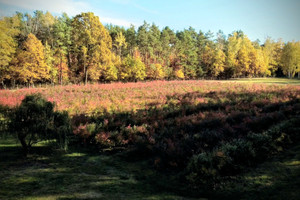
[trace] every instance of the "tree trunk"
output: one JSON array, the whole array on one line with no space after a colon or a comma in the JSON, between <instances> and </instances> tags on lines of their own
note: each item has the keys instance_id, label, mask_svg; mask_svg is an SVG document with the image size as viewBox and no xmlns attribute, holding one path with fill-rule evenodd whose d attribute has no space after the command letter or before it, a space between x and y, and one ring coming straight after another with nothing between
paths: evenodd
<instances>
[{"instance_id":1,"label":"tree trunk","mask_svg":"<svg viewBox=\"0 0 300 200\"><path fill-rule=\"evenodd\" d=\"M88 73L88 68L86 68L85 73L85 85L87 85Z\"/></svg>"},{"instance_id":2,"label":"tree trunk","mask_svg":"<svg viewBox=\"0 0 300 200\"><path fill-rule=\"evenodd\" d=\"M62 77L63 77L62 74L62 57L61 55L60 64L60 84L62 85L63 84Z\"/></svg>"},{"instance_id":3,"label":"tree trunk","mask_svg":"<svg viewBox=\"0 0 300 200\"><path fill-rule=\"evenodd\" d=\"M23 149L24 156L27 157L28 151L28 146L25 140L25 137L18 136L19 139Z\"/></svg>"},{"instance_id":4,"label":"tree trunk","mask_svg":"<svg viewBox=\"0 0 300 200\"><path fill-rule=\"evenodd\" d=\"M68 63L68 68L71 69L71 56L69 50L68 52L68 57L67 55Z\"/></svg>"},{"instance_id":5,"label":"tree trunk","mask_svg":"<svg viewBox=\"0 0 300 200\"><path fill-rule=\"evenodd\" d=\"M6 90L6 87L3 80L2 79L1 84L4 90L5 88Z\"/></svg>"}]
</instances>

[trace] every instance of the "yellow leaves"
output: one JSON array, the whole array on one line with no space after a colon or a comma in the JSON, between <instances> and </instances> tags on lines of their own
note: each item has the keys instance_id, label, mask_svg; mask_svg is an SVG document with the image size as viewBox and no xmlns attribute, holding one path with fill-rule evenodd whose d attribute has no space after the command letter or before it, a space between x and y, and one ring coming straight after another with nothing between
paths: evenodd
<instances>
[{"instance_id":1,"label":"yellow leaves","mask_svg":"<svg viewBox=\"0 0 300 200\"><path fill-rule=\"evenodd\" d=\"M14 39L14 38L17 33L16 29L15 29L13 24L8 22L5 18L1 20L0 21L0 81L2 81L5 77L4 75L9 71L8 68L9 64L11 61L16 50L17 43L16 42Z\"/></svg>"},{"instance_id":2,"label":"yellow leaves","mask_svg":"<svg viewBox=\"0 0 300 200\"><path fill-rule=\"evenodd\" d=\"M148 68L147 73L147 77L154 79L163 79L165 77L165 73L163 68L161 64L157 63L158 64L151 64Z\"/></svg>"},{"instance_id":3,"label":"yellow leaves","mask_svg":"<svg viewBox=\"0 0 300 200\"><path fill-rule=\"evenodd\" d=\"M122 32L118 32L120 33L117 33L117 35L115 39L115 42L114 47L115 45L119 54L120 57L121 55L121 53L122 47L126 48L127 46L126 39L124 35L123 36Z\"/></svg>"},{"instance_id":4,"label":"yellow leaves","mask_svg":"<svg viewBox=\"0 0 300 200\"><path fill-rule=\"evenodd\" d=\"M42 22L46 27L50 27L50 26L54 25L55 21L55 19L50 12L47 11L43 16L42 14Z\"/></svg>"},{"instance_id":5,"label":"yellow leaves","mask_svg":"<svg viewBox=\"0 0 300 200\"><path fill-rule=\"evenodd\" d=\"M294 76L296 72L300 72L300 42L289 42L284 46L281 59L282 68L284 73L290 78Z\"/></svg>"},{"instance_id":6,"label":"yellow leaves","mask_svg":"<svg viewBox=\"0 0 300 200\"><path fill-rule=\"evenodd\" d=\"M73 41L75 47L80 48L78 53L82 59L80 65L85 66L81 68L84 69L85 77L87 77L87 72L89 71L89 78L92 80L99 80L106 73L105 71L112 63L111 59L112 57L111 53L112 41L110 36L108 32L99 20L99 18L89 11L88 13L82 13L76 16L75 17L72 23L73 29Z\"/></svg>"},{"instance_id":7,"label":"yellow leaves","mask_svg":"<svg viewBox=\"0 0 300 200\"><path fill-rule=\"evenodd\" d=\"M49 68L45 62L44 50L44 46L42 44L33 34L29 34L27 39L24 43L23 45L25 50L18 53L17 58L17 60L15 64L15 71L17 74L17 76L21 82L28 82L32 83L35 81L44 81L49 79L50 77Z\"/></svg>"},{"instance_id":8,"label":"yellow leaves","mask_svg":"<svg viewBox=\"0 0 300 200\"><path fill-rule=\"evenodd\" d=\"M184 74L182 70L183 69L178 69L180 70L176 70L175 73L175 77L180 79L184 79Z\"/></svg>"},{"instance_id":9,"label":"yellow leaves","mask_svg":"<svg viewBox=\"0 0 300 200\"><path fill-rule=\"evenodd\" d=\"M143 63L139 57L135 58L130 56L127 56L123 61L121 67L120 65L119 74L120 74L119 77L124 80L134 81L139 80L144 80L144 79L146 76L145 68L145 64Z\"/></svg>"},{"instance_id":10,"label":"yellow leaves","mask_svg":"<svg viewBox=\"0 0 300 200\"><path fill-rule=\"evenodd\" d=\"M269 69L269 65L270 61L269 54L266 50L263 52L260 46L254 47L252 43L245 34L239 35L234 32L233 36L229 37L228 40L227 63L226 61L227 66L229 66L233 68L235 76L239 77L244 76L267 76L272 74Z\"/></svg>"},{"instance_id":11,"label":"yellow leaves","mask_svg":"<svg viewBox=\"0 0 300 200\"><path fill-rule=\"evenodd\" d=\"M221 49L217 49L215 53L214 58L213 68L212 75L216 77L217 76L222 72L224 71L225 64L225 60L226 58L225 54Z\"/></svg>"},{"instance_id":12,"label":"yellow leaves","mask_svg":"<svg viewBox=\"0 0 300 200\"><path fill-rule=\"evenodd\" d=\"M88 56L87 55L87 51L88 51L87 47L83 46L82 45L81 50L82 52L84 57Z\"/></svg>"}]
</instances>

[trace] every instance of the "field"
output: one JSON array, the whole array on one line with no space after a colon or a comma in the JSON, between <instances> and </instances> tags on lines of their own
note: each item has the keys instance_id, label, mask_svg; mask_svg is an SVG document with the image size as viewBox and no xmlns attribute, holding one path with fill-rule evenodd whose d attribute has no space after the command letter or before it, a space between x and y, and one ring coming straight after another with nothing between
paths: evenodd
<instances>
[{"instance_id":1,"label":"field","mask_svg":"<svg viewBox=\"0 0 300 200\"><path fill-rule=\"evenodd\" d=\"M129 83L96 84L83 86L75 85L0 91L0 104L11 108L20 104L26 94L40 93L50 101L55 102L57 110L68 112L71 117L74 140L67 152L55 149L50 142L41 142L34 146L27 158L22 157L22 149L11 136L1 136L0 147L0 199L200 199L295 199L299 198L300 152L299 144L300 116L300 81L287 79L244 79L228 81L161 81Z\"/></svg>"}]
</instances>

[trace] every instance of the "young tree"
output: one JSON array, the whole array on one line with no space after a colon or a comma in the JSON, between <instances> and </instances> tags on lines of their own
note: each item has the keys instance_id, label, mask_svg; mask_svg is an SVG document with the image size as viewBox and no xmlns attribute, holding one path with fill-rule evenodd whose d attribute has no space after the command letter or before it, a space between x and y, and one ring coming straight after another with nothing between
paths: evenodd
<instances>
[{"instance_id":1,"label":"young tree","mask_svg":"<svg viewBox=\"0 0 300 200\"><path fill-rule=\"evenodd\" d=\"M163 69L162 65L157 63L158 64L151 64L147 71L147 77L153 79L163 79L165 76L164 67Z\"/></svg>"},{"instance_id":2,"label":"young tree","mask_svg":"<svg viewBox=\"0 0 300 200\"><path fill-rule=\"evenodd\" d=\"M146 76L146 70L145 65L141 60L139 57L135 58L131 56L127 56L123 61L120 67L119 71L120 75L120 79L124 80L133 81L144 80Z\"/></svg>"},{"instance_id":3,"label":"young tree","mask_svg":"<svg viewBox=\"0 0 300 200\"><path fill-rule=\"evenodd\" d=\"M114 46L116 47L117 51L118 54L121 59L122 55L122 48L126 48L127 46L126 39L122 32L118 32L120 33L117 33L117 35L115 39Z\"/></svg>"}]
</instances>

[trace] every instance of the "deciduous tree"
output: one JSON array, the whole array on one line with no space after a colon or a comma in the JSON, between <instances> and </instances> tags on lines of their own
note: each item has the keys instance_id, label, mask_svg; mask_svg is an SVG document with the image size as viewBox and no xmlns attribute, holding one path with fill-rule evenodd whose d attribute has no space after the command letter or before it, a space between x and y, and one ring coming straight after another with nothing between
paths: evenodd
<instances>
[{"instance_id":1,"label":"deciduous tree","mask_svg":"<svg viewBox=\"0 0 300 200\"><path fill-rule=\"evenodd\" d=\"M89 11L88 13L82 13L74 17L72 24L73 48L78 59L79 64L81 67L81 72L84 76L85 84L87 83L89 77L91 81L98 80L104 75L104 71L107 69L106 67L111 65L111 56L112 41L109 33L101 23L98 17Z\"/></svg>"},{"instance_id":2,"label":"deciduous tree","mask_svg":"<svg viewBox=\"0 0 300 200\"><path fill-rule=\"evenodd\" d=\"M281 56L282 69L284 73L285 74L290 78L294 77L295 73L300 72L300 42L289 42L284 46L283 50L282 57ZM299 73L298 74L299 76Z\"/></svg>"},{"instance_id":3,"label":"deciduous tree","mask_svg":"<svg viewBox=\"0 0 300 200\"><path fill-rule=\"evenodd\" d=\"M17 28L18 24L18 20L15 20L16 16L12 18L5 18L1 20L0 21L0 72L0 81L4 87L4 79L9 78L10 78L9 73L10 75L10 68L9 70L10 63L16 51L17 43L15 39L15 37L18 33L18 29Z\"/></svg>"},{"instance_id":4,"label":"deciduous tree","mask_svg":"<svg viewBox=\"0 0 300 200\"><path fill-rule=\"evenodd\" d=\"M23 46L24 50L19 51L19 52L16 59L14 63L14 67L16 75L19 81L25 83L30 83L32 84L38 81L43 82L44 82L50 79L50 67L46 64L45 60L44 47L41 42L41 41L36 38L34 34L29 34L27 39L24 43Z\"/></svg>"}]
</instances>

